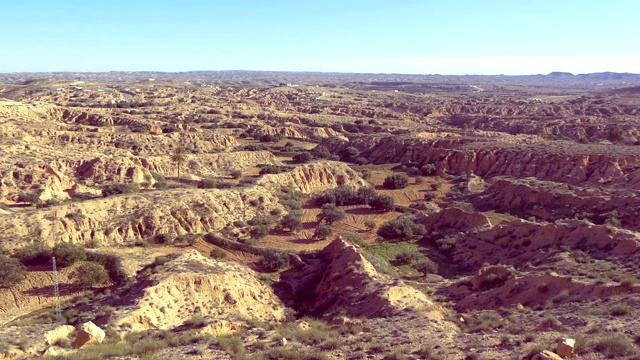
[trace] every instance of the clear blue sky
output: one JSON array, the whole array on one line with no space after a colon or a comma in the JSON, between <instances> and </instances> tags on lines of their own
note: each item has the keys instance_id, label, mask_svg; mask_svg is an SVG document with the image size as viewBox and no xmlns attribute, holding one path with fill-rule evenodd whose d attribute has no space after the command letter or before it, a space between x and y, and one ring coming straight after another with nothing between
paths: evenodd
<instances>
[{"instance_id":1,"label":"clear blue sky","mask_svg":"<svg viewBox=\"0 0 640 360\"><path fill-rule=\"evenodd\" d=\"M0 72L43 71L95 71L128 70L180 71L197 70L246 70L469 74L524 74L566 71L575 73L609 71L640 73L640 0L540 0L536 1L504 0L288 0L179 0L110 0L106 1L54 0L4 0L0 6Z\"/></svg>"}]
</instances>

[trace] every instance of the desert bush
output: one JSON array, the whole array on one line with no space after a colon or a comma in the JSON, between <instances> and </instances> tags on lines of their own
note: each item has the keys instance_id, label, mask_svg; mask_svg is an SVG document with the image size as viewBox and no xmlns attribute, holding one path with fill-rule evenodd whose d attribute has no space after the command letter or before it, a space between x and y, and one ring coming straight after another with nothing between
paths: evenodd
<instances>
[{"instance_id":1,"label":"desert bush","mask_svg":"<svg viewBox=\"0 0 640 360\"><path fill-rule=\"evenodd\" d=\"M258 140L262 142L271 142L276 143L278 142L284 138L284 135L280 134L264 134L259 137Z\"/></svg>"},{"instance_id":2,"label":"desert bush","mask_svg":"<svg viewBox=\"0 0 640 360\"><path fill-rule=\"evenodd\" d=\"M374 221L370 220L366 220L364 223L365 228L369 231L373 230L376 226L376 223Z\"/></svg>"},{"instance_id":3,"label":"desert bush","mask_svg":"<svg viewBox=\"0 0 640 360\"><path fill-rule=\"evenodd\" d=\"M293 167L289 166L272 165L268 165L263 167L262 167L259 172L260 175L269 174L277 174L289 171L293 169Z\"/></svg>"},{"instance_id":4,"label":"desert bush","mask_svg":"<svg viewBox=\"0 0 640 360\"><path fill-rule=\"evenodd\" d=\"M327 360L332 359L327 354L319 350L311 349L297 349L280 347L278 348L272 348L263 354L264 357L261 359L270 360Z\"/></svg>"},{"instance_id":5,"label":"desert bush","mask_svg":"<svg viewBox=\"0 0 640 360\"><path fill-rule=\"evenodd\" d=\"M427 258L424 258L424 259L417 262L413 265L413 268L421 273L425 276L430 273L435 275L438 271L438 267L436 263L431 260Z\"/></svg>"},{"instance_id":6,"label":"desert bush","mask_svg":"<svg viewBox=\"0 0 640 360\"><path fill-rule=\"evenodd\" d=\"M291 232L296 232L303 229L302 217L301 214L289 213L282 217L280 221L280 229L286 229Z\"/></svg>"},{"instance_id":7,"label":"desert bush","mask_svg":"<svg viewBox=\"0 0 640 360\"><path fill-rule=\"evenodd\" d=\"M387 212L395 210L395 201L391 196L383 194L378 194L369 200L368 205L373 209L377 211Z\"/></svg>"},{"instance_id":8,"label":"desert bush","mask_svg":"<svg viewBox=\"0 0 640 360\"><path fill-rule=\"evenodd\" d=\"M198 188L205 189L211 189L216 188L219 182L218 179L208 177L206 178L201 180L198 184Z\"/></svg>"},{"instance_id":9,"label":"desert bush","mask_svg":"<svg viewBox=\"0 0 640 360\"><path fill-rule=\"evenodd\" d=\"M386 222L380 227L377 233L386 240L405 241L412 239L415 237L424 235L426 231L424 226L420 224L416 224L410 219L406 217L403 217Z\"/></svg>"},{"instance_id":10,"label":"desert bush","mask_svg":"<svg viewBox=\"0 0 640 360\"><path fill-rule=\"evenodd\" d=\"M108 281L109 275L105 268L101 265L95 262L88 262L81 265L70 274L70 279L74 280L77 284L84 288L89 288L104 284Z\"/></svg>"},{"instance_id":11,"label":"desert bush","mask_svg":"<svg viewBox=\"0 0 640 360\"><path fill-rule=\"evenodd\" d=\"M21 248L16 251L15 256L21 263L28 266L33 265L41 264L50 262L52 249L45 244L36 242L25 246Z\"/></svg>"},{"instance_id":12,"label":"desert bush","mask_svg":"<svg viewBox=\"0 0 640 360\"><path fill-rule=\"evenodd\" d=\"M62 242L55 245L53 249L52 254L56 259L57 264L63 267L69 266L78 261L82 261L86 260L86 250L81 246L68 242Z\"/></svg>"},{"instance_id":13,"label":"desert bush","mask_svg":"<svg viewBox=\"0 0 640 360\"><path fill-rule=\"evenodd\" d=\"M594 351L602 354L609 358L620 358L624 356L635 355L640 355L640 353L631 339L622 333L618 333L614 334L609 334L592 339L590 346Z\"/></svg>"},{"instance_id":14,"label":"desert bush","mask_svg":"<svg viewBox=\"0 0 640 360\"><path fill-rule=\"evenodd\" d=\"M362 237L359 233L351 231L348 231L340 233L340 235L344 241L361 246L365 245L364 241Z\"/></svg>"},{"instance_id":15,"label":"desert bush","mask_svg":"<svg viewBox=\"0 0 640 360\"><path fill-rule=\"evenodd\" d=\"M117 183L119 184L112 184L106 185L102 187L102 196L105 197L112 195L123 194L127 194L139 192L140 188L138 184Z\"/></svg>"},{"instance_id":16,"label":"desert bush","mask_svg":"<svg viewBox=\"0 0 640 360\"><path fill-rule=\"evenodd\" d=\"M425 180L422 176L417 176L415 179L415 183L418 184L422 184L426 181Z\"/></svg>"},{"instance_id":17,"label":"desert bush","mask_svg":"<svg viewBox=\"0 0 640 360\"><path fill-rule=\"evenodd\" d=\"M314 158L323 159L330 159L334 156L333 155L325 146L321 145L318 145L312 149L311 152Z\"/></svg>"},{"instance_id":18,"label":"desert bush","mask_svg":"<svg viewBox=\"0 0 640 360\"><path fill-rule=\"evenodd\" d=\"M272 228L268 225L258 225L254 226L250 229L249 234L250 235L252 239L257 240L263 239L265 237L270 233L271 229Z\"/></svg>"},{"instance_id":19,"label":"desert bush","mask_svg":"<svg viewBox=\"0 0 640 360\"><path fill-rule=\"evenodd\" d=\"M305 163L310 161L313 160L313 156L311 153L307 152L301 152L294 155L292 159L294 163Z\"/></svg>"},{"instance_id":20,"label":"desert bush","mask_svg":"<svg viewBox=\"0 0 640 360\"><path fill-rule=\"evenodd\" d=\"M366 180L370 179L372 175L372 174L371 170L367 169L365 169L361 171L361 177Z\"/></svg>"},{"instance_id":21,"label":"desert bush","mask_svg":"<svg viewBox=\"0 0 640 360\"><path fill-rule=\"evenodd\" d=\"M428 201L432 201L432 200L436 199L437 195L437 193L433 191L429 191L424 193L424 199Z\"/></svg>"},{"instance_id":22,"label":"desert bush","mask_svg":"<svg viewBox=\"0 0 640 360\"><path fill-rule=\"evenodd\" d=\"M218 259L222 259L226 257L227 256L226 252L221 249L217 248L215 248L211 251L210 256L213 258Z\"/></svg>"},{"instance_id":23,"label":"desert bush","mask_svg":"<svg viewBox=\"0 0 640 360\"><path fill-rule=\"evenodd\" d=\"M431 164L425 164L427 165L423 165L420 169L420 173L424 176L429 176L433 175L436 171L436 169L435 165Z\"/></svg>"},{"instance_id":24,"label":"desert bush","mask_svg":"<svg viewBox=\"0 0 640 360\"><path fill-rule=\"evenodd\" d=\"M357 190L356 194L357 198L359 204L368 205L371 200L378 195L374 188L370 187L362 187Z\"/></svg>"},{"instance_id":25,"label":"desert bush","mask_svg":"<svg viewBox=\"0 0 640 360\"><path fill-rule=\"evenodd\" d=\"M35 204L38 209L46 208L57 205L59 204L59 200L55 199L51 198L53 199L49 199L43 202L38 202Z\"/></svg>"},{"instance_id":26,"label":"desert bush","mask_svg":"<svg viewBox=\"0 0 640 360\"><path fill-rule=\"evenodd\" d=\"M280 252L275 251L271 251L266 253L262 255L258 262L258 266L264 270L269 272L273 272L287 267L290 265L289 258L288 254Z\"/></svg>"},{"instance_id":27,"label":"desert bush","mask_svg":"<svg viewBox=\"0 0 640 360\"><path fill-rule=\"evenodd\" d=\"M318 240L323 240L330 236L333 232L332 228L328 225L323 223L320 223L316 228L313 237Z\"/></svg>"},{"instance_id":28,"label":"desert bush","mask_svg":"<svg viewBox=\"0 0 640 360\"><path fill-rule=\"evenodd\" d=\"M231 182L223 181L221 181L217 183L216 188L219 189L227 189L233 187L235 184Z\"/></svg>"},{"instance_id":29,"label":"desert bush","mask_svg":"<svg viewBox=\"0 0 640 360\"><path fill-rule=\"evenodd\" d=\"M120 257L116 255L92 252L86 252L87 257L87 261L95 262L103 266L108 273L110 277L113 281L117 283L121 283L125 281L128 277L123 265Z\"/></svg>"},{"instance_id":30,"label":"desert bush","mask_svg":"<svg viewBox=\"0 0 640 360\"><path fill-rule=\"evenodd\" d=\"M248 145L244 145L241 149L245 151L263 151L268 150L268 147L263 144L246 144Z\"/></svg>"},{"instance_id":31,"label":"desert bush","mask_svg":"<svg viewBox=\"0 0 640 360\"><path fill-rule=\"evenodd\" d=\"M615 316L623 316L627 315L631 312L631 308L629 305L625 304L618 304L613 306L612 306L610 310L610 315Z\"/></svg>"},{"instance_id":32,"label":"desert bush","mask_svg":"<svg viewBox=\"0 0 640 360\"><path fill-rule=\"evenodd\" d=\"M17 259L11 258L4 255L0 255L0 288L10 288L19 283L24 279L27 273L26 267Z\"/></svg>"},{"instance_id":33,"label":"desert bush","mask_svg":"<svg viewBox=\"0 0 640 360\"><path fill-rule=\"evenodd\" d=\"M230 177L234 179L240 179L242 176L242 171L240 170L232 170L230 173Z\"/></svg>"},{"instance_id":34,"label":"desert bush","mask_svg":"<svg viewBox=\"0 0 640 360\"><path fill-rule=\"evenodd\" d=\"M265 215L256 215L256 216L249 220L247 223L252 226L263 225L271 225L275 222L275 218L271 216Z\"/></svg>"},{"instance_id":35,"label":"desert bush","mask_svg":"<svg viewBox=\"0 0 640 360\"><path fill-rule=\"evenodd\" d=\"M406 174L402 173L397 173L386 177L383 183L383 186L388 189L401 189L406 188L409 184L409 178Z\"/></svg>"},{"instance_id":36,"label":"desert bush","mask_svg":"<svg viewBox=\"0 0 640 360\"><path fill-rule=\"evenodd\" d=\"M171 234L167 233L160 233L162 234L158 234L153 238L154 242L158 244L171 245L174 241L173 237Z\"/></svg>"},{"instance_id":37,"label":"desert bush","mask_svg":"<svg viewBox=\"0 0 640 360\"><path fill-rule=\"evenodd\" d=\"M18 196L17 201L20 202L24 202L34 204L36 204L40 202L39 195L34 193L20 193Z\"/></svg>"},{"instance_id":38,"label":"desert bush","mask_svg":"<svg viewBox=\"0 0 640 360\"><path fill-rule=\"evenodd\" d=\"M322 205L321 211L317 216L317 221L323 221L329 225L341 220L345 219L345 213L334 204L329 203Z\"/></svg>"},{"instance_id":39,"label":"desert bush","mask_svg":"<svg viewBox=\"0 0 640 360\"><path fill-rule=\"evenodd\" d=\"M509 278L509 274L503 274L491 273L481 279L478 285L479 290L483 291L501 286L503 285L505 281Z\"/></svg>"},{"instance_id":40,"label":"desert bush","mask_svg":"<svg viewBox=\"0 0 640 360\"><path fill-rule=\"evenodd\" d=\"M397 264L402 265L414 264L423 259L425 259L423 255L417 251L412 251L406 250L399 252L396 256L396 260Z\"/></svg>"}]
</instances>

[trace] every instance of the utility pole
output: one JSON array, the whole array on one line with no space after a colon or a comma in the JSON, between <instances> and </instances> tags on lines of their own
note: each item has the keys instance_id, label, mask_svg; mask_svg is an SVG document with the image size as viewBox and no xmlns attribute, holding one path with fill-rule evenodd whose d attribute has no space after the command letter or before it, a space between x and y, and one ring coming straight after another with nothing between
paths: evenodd
<instances>
[{"instance_id":1,"label":"utility pole","mask_svg":"<svg viewBox=\"0 0 640 360\"><path fill-rule=\"evenodd\" d=\"M60 296L59 291L59 283L55 257L52 257L53 270L54 284L54 295L56 299L56 301L54 309L56 321L61 318Z\"/></svg>"}]
</instances>

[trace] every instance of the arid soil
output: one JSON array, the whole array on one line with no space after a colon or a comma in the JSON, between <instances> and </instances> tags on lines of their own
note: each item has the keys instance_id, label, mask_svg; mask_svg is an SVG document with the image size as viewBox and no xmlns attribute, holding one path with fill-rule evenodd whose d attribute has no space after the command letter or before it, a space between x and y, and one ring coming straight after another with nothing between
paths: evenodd
<instances>
[{"instance_id":1,"label":"arid soil","mask_svg":"<svg viewBox=\"0 0 640 360\"><path fill-rule=\"evenodd\" d=\"M576 359L639 359L640 269L640 90L609 79L600 87L587 78L552 82L549 78L524 79L452 78L442 82L411 77L409 81L341 76L281 75L227 74L219 78L189 78L109 81L85 80L38 80L0 84L0 253L23 261L26 272L17 282L0 286L0 359L56 357L67 359L137 358L175 359L531 359L545 349ZM83 256L53 272L50 258L63 243L83 250ZM89 321L105 332L104 340L94 340L77 349L76 333ZM109 273L106 280L86 285L77 274L98 263ZM564 354L555 344L567 338L576 340L572 355ZM40 258L28 258L26 249L38 248ZM390 186L391 177L402 177L405 184ZM383 198L393 203L386 207L375 204ZM334 207L321 204L332 194ZM60 298L53 296L57 276ZM62 312L54 313L59 299Z\"/></svg>"}]
</instances>

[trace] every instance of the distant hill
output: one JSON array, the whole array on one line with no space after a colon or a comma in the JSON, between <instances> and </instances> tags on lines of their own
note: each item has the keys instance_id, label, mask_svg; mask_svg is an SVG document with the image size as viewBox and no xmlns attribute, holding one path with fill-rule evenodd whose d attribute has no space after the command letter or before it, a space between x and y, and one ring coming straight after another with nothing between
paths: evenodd
<instances>
[{"instance_id":1,"label":"distant hill","mask_svg":"<svg viewBox=\"0 0 640 360\"><path fill-rule=\"evenodd\" d=\"M201 82L234 85L261 84L270 86L285 83L332 85L370 83L379 86L410 86L414 84L435 84L456 85L479 84L552 86L575 86L583 88L601 87L602 90L640 85L640 74L607 72L580 74L575 75L568 72L552 72L546 75L541 74L512 76L506 75L448 75L430 74L424 75L402 74L367 74L345 73L295 72L249 71L236 70L234 71L198 71L176 72L136 71L87 72L42 72L20 73L0 73L0 83L13 84L28 84L36 80L95 81L116 83L145 82L154 79L160 81L180 81Z\"/></svg>"}]
</instances>

